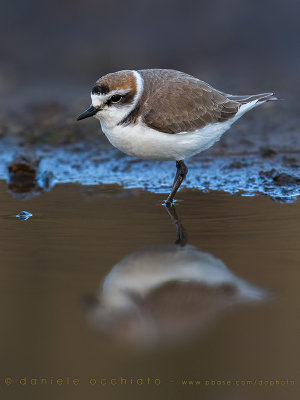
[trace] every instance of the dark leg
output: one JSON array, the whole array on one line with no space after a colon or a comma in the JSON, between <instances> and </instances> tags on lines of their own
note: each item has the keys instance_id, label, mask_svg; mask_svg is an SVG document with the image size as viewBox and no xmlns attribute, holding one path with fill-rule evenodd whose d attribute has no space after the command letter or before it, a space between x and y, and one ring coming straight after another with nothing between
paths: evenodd
<instances>
[{"instance_id":1,"label":"dark leg","mask_svg":"<svg viewBox=\"0 0 300 400\"><path fill-rule=\"evenodd\" d=\"M176 173L173 185L172 190L167 199L165 202L165 205L168 206L173 203L174 197L175 195L186 176L188 171L188 169L182 160L178 161L176 161L177 172Z\"/></svg>"},{"instance_id":2,"label":"dark leg","mask_svg":"<svg viewBox=\"0 0 300 400\"><path fill-rule=\"evenodd\" d=\"M176 162L176 173L175 177L173 181L172 188L173 188L177 181L179 177L180 169L177 164L179 162Z\"/></svg>"},{"instance_id":3,"label":"dark leg","mask_svg":"<svg viewBox=\"0 0 300 400\"><path fill-rule=\"evenodd\" d=\"M172 221L176 226L176 239L175 244L177 244L181 246L185 246L188 240L188 235L180 221L175 210L175 208L173 204L169 205L171 206L166 207L166 209Z\"/></svg>"}]
</instances>

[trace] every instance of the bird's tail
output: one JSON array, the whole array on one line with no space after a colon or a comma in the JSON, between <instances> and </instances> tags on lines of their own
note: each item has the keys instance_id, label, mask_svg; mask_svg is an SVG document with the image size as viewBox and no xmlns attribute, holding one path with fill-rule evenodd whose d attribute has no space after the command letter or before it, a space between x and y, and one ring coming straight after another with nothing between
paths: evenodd
<instances>
[{"instance_id":1,"label":"bird's tail","mask_svg":"<svg viewBox=\"0 0 300 400\"><path fill-rule=\"evenodd\" d=\"M246 104L254 101L257 100L257 102L262 102L278 100L277 97L274 96L274 93L261 93L263 94L249 95L232 95L228 94L227 97L229 99L237 102L241 104Z\"/></svg>"}]
</instances>

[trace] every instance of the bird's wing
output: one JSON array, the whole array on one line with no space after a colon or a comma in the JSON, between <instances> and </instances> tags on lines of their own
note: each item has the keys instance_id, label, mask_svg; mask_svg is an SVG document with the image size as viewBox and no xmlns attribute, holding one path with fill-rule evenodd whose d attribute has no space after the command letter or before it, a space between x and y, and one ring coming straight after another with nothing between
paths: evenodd
<instances>
[{"instance_id":1,"label":"bird's wing","mask_svg":"<svg viewBox=\"0 0 300 400\"><path fill-rule=\"evenodd\" d=\"M239 102L228 98L227 95L216 90L206 83L181 72L170 70L141 70L140 73L144 80L144 88L143 95L141 99L141 108L140 112L143 122L148 126L159 131L167 133L191 132L213 123L226 121L234 116L238 111L240 104Z\"/></svg>"}]
</instances>

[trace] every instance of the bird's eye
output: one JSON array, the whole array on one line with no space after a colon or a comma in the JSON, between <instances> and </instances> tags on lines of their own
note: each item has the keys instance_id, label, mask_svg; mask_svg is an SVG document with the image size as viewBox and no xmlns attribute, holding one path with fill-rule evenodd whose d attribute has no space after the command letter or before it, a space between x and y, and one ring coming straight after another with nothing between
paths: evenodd
<instances>
[{"instance_id":1,"label":"bird's eye","mask_svg":"<svg viewBox=\"0 0 300 400\"><path fill-rule=\"evenodd\" d=\"M112 103L116 103L120 101L122 98L122 96L120 95L113 95L110 100L111 100Z\"/></svg>"}]
</instances>

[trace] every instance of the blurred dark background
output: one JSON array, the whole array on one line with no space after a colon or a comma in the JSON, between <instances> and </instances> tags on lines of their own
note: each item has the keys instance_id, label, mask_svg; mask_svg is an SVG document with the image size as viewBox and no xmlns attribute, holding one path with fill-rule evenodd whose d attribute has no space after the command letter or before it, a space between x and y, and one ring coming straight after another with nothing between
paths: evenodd
<instances>
[{"instance_id":1,"label":"blurred dark background","mask_svg":"<svg viewBox=\"0 0 300 400\"><path fill-rule=\"evenodd\" d=\"M112 0L108 1L92 0L13 0L1 0L0 23L1 40L0 89L2 107L20 106L24 102L52 99L67 103L81 96L88 96L91 85L100 75L122 69L159 68L173 68L192 74L227 92L236 93L251 93L273 90L282 98L294 97L299 90L300 50L300 3L296 0L212 0L208 1L182 0Z\"/></svg>"}]
</instances>

